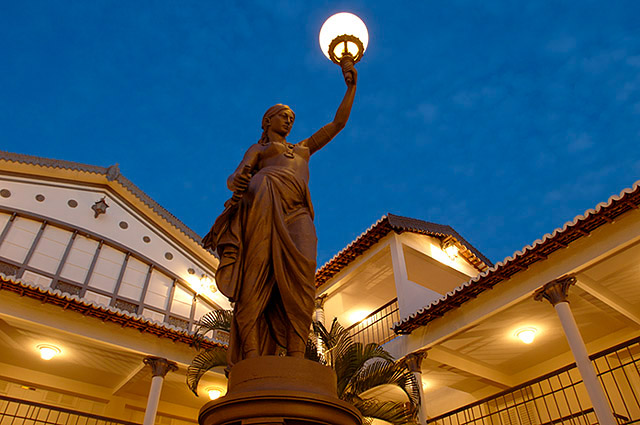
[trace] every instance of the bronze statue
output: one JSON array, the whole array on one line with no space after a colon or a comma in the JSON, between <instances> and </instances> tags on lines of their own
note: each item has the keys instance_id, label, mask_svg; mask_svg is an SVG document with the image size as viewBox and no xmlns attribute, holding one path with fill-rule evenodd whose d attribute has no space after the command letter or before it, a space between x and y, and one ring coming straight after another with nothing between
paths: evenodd
<instances>
[{"instance_id":1,"label":"bronze statue","mask_svg":"<svg viewBox=\"0 0 640 425\"><path fill-rule=\"evenodd\" d=\"M249 148L237 169L227 180L227 186L234 194L225 204L225 209L203 240L203 246L216 250L220 258L216 279L219 290L235 304L228 355L229 368L242 359L276 354L278 346L286 348L287 356L303 357L314 309L316 256L317 239L313 219L313 209L308 188L310 156L322 148L344 128L349 117L356 91L357 73L351 61L344 61L342 69L347 89L333 121L296 145L286 141L296 116L287 105L277 104L267 110L262 120L262 138Z\"/></svg>"}]
</instances>

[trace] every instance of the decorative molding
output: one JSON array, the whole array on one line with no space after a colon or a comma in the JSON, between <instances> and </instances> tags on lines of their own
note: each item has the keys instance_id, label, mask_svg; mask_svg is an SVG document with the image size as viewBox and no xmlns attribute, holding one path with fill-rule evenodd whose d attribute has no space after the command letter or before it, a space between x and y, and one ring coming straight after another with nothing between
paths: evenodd
<instances>
[{"instance_id":1,"label":"decorative molding","mask_svg":"<svg viewBox=\"0 0 640 425\"><path fill-rule=\"evenodd\" d=\"M569 287L575 284L577 280L574 276L564 276L546 284L534 293L534 299L541 302L543 298L550 302L554 306L562 302L568 302L568 295Z\"/></svg>"},{"instance_id":2,"label":"decorative molding","mask_svg":"<svg viewBox=\"0 0 640 425\"><path fill-rule=\"evenodd\" d=\"M407 355L404 359L404 362L408 369L413 373L422 373L421 366L422 362L427 356L427 351L417 351Z\"/></svg>"},{"instance_id":3,"label":"decorative molding","mask_svg":"<svg viewBox=\"0 0 640 425\"><path fill-rule=\"evenodd\" d=\"M327 294L323 294L315 298L315 309L322 309L324 308L324 304L327 298Z\"/></svg>"},{"instance_id":4,"label":"decorative molding","mask_svg":"<svg viewBox=\"0 0 640 425\"><path fill-rule=\"evenodd\" d=\"M164 378L167 373L171 371L177 371L178 367L176 363L163 358L157 357L149 356L143 359L143 363L150 366L152 370L152 376L154 377L159 376Z\"/></svg>"},{"instance_id":5,"label":"decorative molding","mask_svg":"<svg viewBox=\"0 0 640 425\"><path fill-rule=\"evenodd\" d=\"M113 181L117 179L120 175L119 163L118 165L117 163L107 168L106 173L106 177L108 181Z\"/></svg>"},{"instance_id":6,"label":"decorative molding","mask_svg":"<svg viewBox=\"0 0 640 425\"><path fill-rule=\"evenodd\" d=\"M99 215L107 213L106 212L109 207L109 206L106 202L106 197L103 196L102 198L94 203L91 208L94 212L94 218L98 218Z\"/></svg>"}]
</instances>

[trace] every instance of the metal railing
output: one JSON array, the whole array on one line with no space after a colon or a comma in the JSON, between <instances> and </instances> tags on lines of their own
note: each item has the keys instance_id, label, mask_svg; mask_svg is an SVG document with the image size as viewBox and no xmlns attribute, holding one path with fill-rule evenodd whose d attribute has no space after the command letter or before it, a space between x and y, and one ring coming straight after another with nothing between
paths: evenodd
<instances>
[{"instance_id":1,"label":"metal railing","mask_svg":"<svg viewBox=\"0 0 640 425\"><path fill-rule=\"evenodd\" d=\"M428 420L426 424L435 425L552 425L559 424L582 425L598 424L598 422L581 377L575 363L495 395ZM640 337L639 337L590 356L613 412L619 424L628 424L640 421Z\"/></svg>"},{"instance_id":2,"label":"metal railing","mask_svg":"<svg viewBox=\"0 0 640 425\"><path fill-rule=\"evenodd\" d=\"M0 396L0 425L112 425L138 425L134 423L72 410L5 396Z\"/></svg>"},{"instance_id":3,"label":"metal railing","mask_svg":"<svg viewBox=\"0 0 640 425\"><path fill-rule=\"evenodd\" d=\"M376 310L360 321L352 325L347 329L352 337L354 342L359 342L366 344L373 342L377 343L381 345L391 340L397 336L391 329L394 323L400 321L397 298L396 298Z\"/></svg>"}]
</instances>

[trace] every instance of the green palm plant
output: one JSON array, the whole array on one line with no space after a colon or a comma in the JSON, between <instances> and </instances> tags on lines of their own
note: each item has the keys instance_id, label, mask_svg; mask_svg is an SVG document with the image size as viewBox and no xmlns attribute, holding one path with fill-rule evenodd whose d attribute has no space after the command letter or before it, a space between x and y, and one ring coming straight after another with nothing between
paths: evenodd
<instances>
[{"instance_id":1,"label":"green palm plant","mask_svg":"<svg viewBox=\"0 0 640 425\"><path fill-rule=\"evenodd\" d=\"M219 332L230 332L233 315L233 310L215 310L206 314L198 321L195 332L193 336L194 340L193 344L199 351L188 367L186 376L187 386L198 397L197 389L201 378L208 371L220 367L227 367L227 350L226 346L212 346L204 347L203 343L207 334Z\"/></svg>"},{"instance_id":2,"label":"green palm plant","mask_svg":"<svg viewBox=\"0 0 640 425\"><path fill-rule=\"evenodd\" d=\"M351 404L361 412L368 425L376 418L396 425L406 425L417 424L417 415L419 404L419 387L414 375L401 363L395 362L393 358L383 347L376 343L365 344L354 342L348 331L335 319L329 329L317 321L313 325L313 331L307 343L306 357L311 360L320 362L334 369L337 377L337 392L340 399ZM206 372L213 369L226 366L226 348L218 346L203 348L202 343L209 332L222 331L229 332L232 318L232 311L218 310L206 314L198 323L194 337L194 344L200 351L194 358L187 370L187 385L196 396L199 381ZM406 402L381 401L375 398L376 389L391 385L399 388L406 396Z\"/></svg>"},{"instance_id":3,"label":"green palm plant","mask_svg":"<svg viewBox=\"0 0 640 425\"><path fill-rule=\"evenodd\" d=\"M320 342L321 348L320 361L333 368L336 373L338 397L351 404L359 410L367 423L371 423L373 419L379 419L395 425L417 424L417 417L419 406L419 390L418 383L415 377L406 367L403 363L395 362L393 358L383 347L376 343L363 344L358 342L354 342L348 330L343 328L335 318L328 330L319 322L314 322L314 334ZM399 388L406 396L407 402L380 401L375 396L375 390L389 385Z\"/></svg>"}]
</instances>

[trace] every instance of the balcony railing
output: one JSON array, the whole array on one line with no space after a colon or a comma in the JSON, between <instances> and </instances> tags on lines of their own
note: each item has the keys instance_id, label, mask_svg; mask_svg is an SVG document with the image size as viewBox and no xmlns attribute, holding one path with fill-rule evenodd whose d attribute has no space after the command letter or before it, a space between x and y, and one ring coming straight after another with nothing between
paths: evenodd
<instances>
[{"instance_id":1,"label":"balcony railing","mask_svg":"<svg viewBox=\"0 0 640 425\"><path fill-rule=\"evenodd\" d=\"M377 343L381 345L391 340L397 336L391 329L394 323L400 321L398 306L397 297L376 310L360 321L354 324L347 329L355 342L359 342L366 344L373 342Z\"/></svg>"},{"instance_id":2,"label":"balcony railing","mask_svg":"<svg viewBox=\"0 0 640 425\"><path fill-rule=\"evenodd\" d=\"M428 420L426 424L435 425L552 425L560 424L583 425L598 424L597 419L588 397L584 383L574 363L565 367L495 395ZM640 420L640 337L639 337L590 356L613 412L619 424L635 423Z\"/></svg>"},{"instance_id":3,"label":"balcony railing","mask_svg":"<svg viewBox=\"0 0 640 425\"><path fill-rule=\"evenodd\" d=\"M22 400L0 395L0 425L113 425L138 425L133 423L67 409L24 400Z\"/></svg>"}]
</instances>

